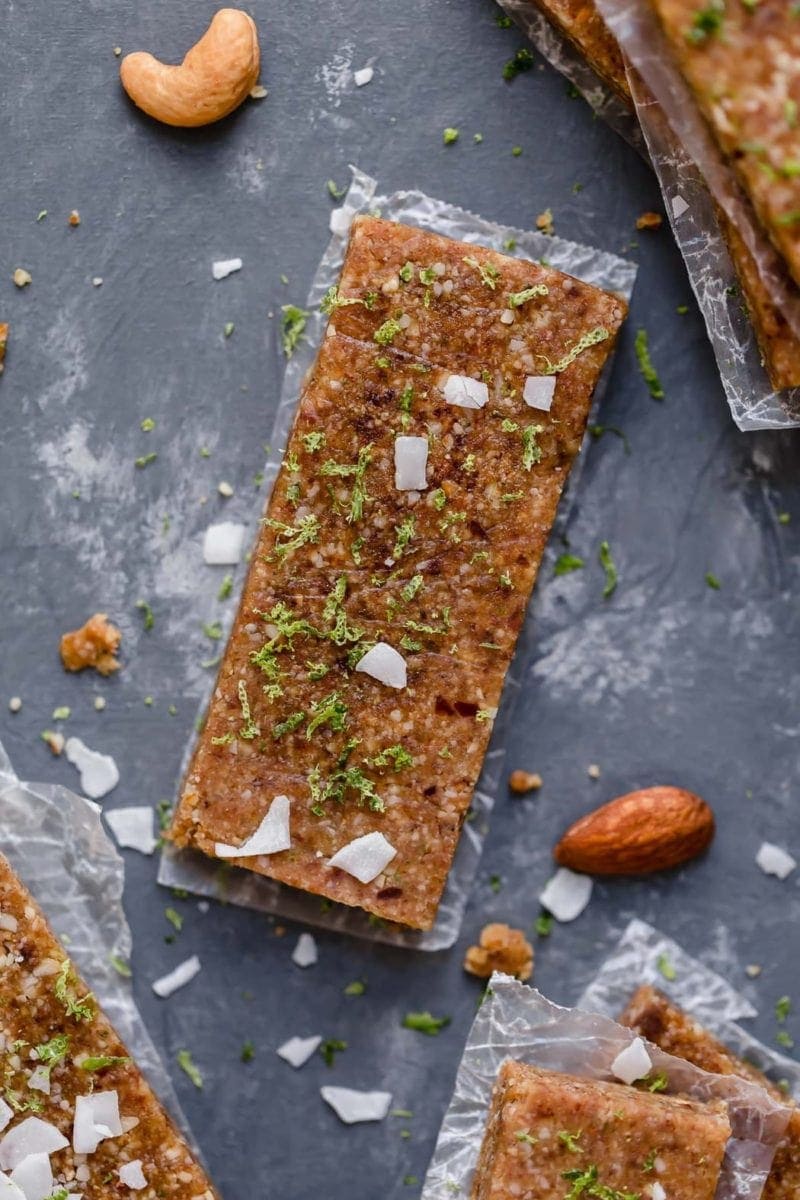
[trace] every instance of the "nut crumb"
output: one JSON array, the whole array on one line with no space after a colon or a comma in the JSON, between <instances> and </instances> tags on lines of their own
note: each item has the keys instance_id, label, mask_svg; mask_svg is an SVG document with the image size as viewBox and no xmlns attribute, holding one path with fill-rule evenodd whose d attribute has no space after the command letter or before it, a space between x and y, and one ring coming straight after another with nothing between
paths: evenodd
<instances>
[{"instance_id":1,"label":"nut crumb","mask_svg":"<svg viewBox=\"0 0 800 1200\"><path fill-rule=\"evenodd\" d=\"M756 978L762 973L762 967L758 964L750 964L745 967L745 974L750 978Z\"/></svg>"},{"instance_id":2,"label":"nut crumb","mask_svg":"<svg viewBox=\"0 0 800 1200\"><path fill-rule=\"evenodd\" d=\"M9 699L8 706L10 713L18 713L22 707L22 699L18 696L14 696Z\"/></svg>"},{"instance_id":3,"label":"nut crumb","mask_svg":"<svg viewBox=\"0 0 800 1200\"><path fill-rule=\"evenodd\" d=\"M509 779L509 786L512 792L521 794L541 788L543 782L541 776L537 773L532 773L521 770L514 770Z\"/></svg>"},{"instance_id":4,"label":"nut crumb","mask_svg":"<svg viewBox=\"0 0 800 1200\"><path fill-rule=\"evenodd\" d=\"M509 974L522 981L528 981L532 977L534 950L522 931L501 923L489 923L481 932L478 945L467 948L463 965L466 972L481 978L489 978L495 970Z\"/></svg>"},{"instance_id":5,"label":"nut crumb","mask_svg":"<svg viewBox=\"0 0 800 1200\"><path fill-rule=\"evenodd\" d=\"M25 287L32 283L32 277L28 271L22 268L16 268L12 276L14 284L20 289Z\"/></svg>"},{"instance_id":6,"label":"nut crumb","mask_svg":"<svg viewBox=\"0 0 800 1200\"><path fill-rule=\"evenodd\" d=\"M275 937L284 937L287 931L285 926L279 925L275 925L273 932Z\"/></svg>"},{"instance_id":7,"label":"nut crumb","mask_svg":"<svg viewBox=\"0 0 800 1200\"><path fill-rule=\"evenodd\" d=\"M256 84L250 89L249 95L251 99L257 100L265 98L268 94L267 88L260 84Z\"/></svg>"},{"instance_id":8,"label":"nut crumb","mask_svg":"<svg viewBox=\"0 0 800 1200\"><path fill-rule=\"evenodd\" d=\"M98 287L102 286L103 282L103 278L98 276L92 278L91 282L94 287Z\"/></svg>"},{"instance_id":9,"label":"nut crumb","mask_svg":"<svg viewBox=\"0 0 800 1200\"><path fill-rule=\"evenodd\" d=\"M109 622L105 613L95 613L80 629L69 632L62 636L60 644L60 652L64 668L69 671L78 671L88 667L94 668L102 675L108 675L119 669L120 665L115 656L118 650L122 635L119 629Z\"/></svg>"},{"instance_id":10,"label":"nut crumb","mask_svg":"<svg viewBox=\"0 0 800 1200\"><path fill-rule=\"evenodd\" d=\"M600 778L601 774L601 770L599 765L595 764L590 764L587 769L587 773L590 779L596 780Z\"/></svg>"},{"instance_id":11,"label":"nut crumb","mask_svg":"<svg viewBox=\"0 0 800 1200\"><path fill-rule=\"evenodd\" d=\"M660 228L663 222L663 218L661 214L651 211L647 211L640 214L636 221L636 230L656 229Z\"/></svg>"},{"instance_id":12,"label":"nut crumb","mask_svg":"<svg viewBox=\"0 0 800 1200\"><path fill-rule=\"evenodd\" d=\"M64 747L65 741L63 734L49 730L45 730L41 735L42 739L49 747L54 756L59 756L62 752Z\"/></svg>"},{"instance_id":13,"label":"nut crumb","mask_svg":"<svg viewBox=\"0 0 800 1200\"><path fill-rule=\"evenodd\" d=\"M221 481L218 485L218 493L225 498L231 498L234 494L234 489L227 481Z\"/></svg>"},{"instance_id":14,"label":"nut crumb","mask_svg":"<svg viewBox=\"0 0 800 1200\"><path fill-rule=\"evenodd\" d=\"M121 46L113 46L113 52L115 57L119 57L122 52Z\"/></svg>"},{"instance_id":15,"label":"nut crumb","mask_svg":"<svg viewBox=\"0 0 800 1200\"><path fill-rule=\"evenodd\" d=\"M68 217L68 224L72 227L78 227L81 223L81 219L78 210L72 210Z\"/></svg>"},{"instance_id":16,"label":"nut crumb","mask_svg":"<svg viewBox=\"0 0 800 1200\"><path fill-rule=\"evenodd\" d=\"M537 216L535 222L537 229L548 235L554 234L554 221L552 212L549 208Z\"/></svg>"},{"instance_id":17,"label":"nut crumb","mask_svg":"<svg viewBox=\"0 0 800 1200\"><path fill-rule=\"evenodd\" d=\"M106 706L106 699L101 696L97 696L94 700L94 707L97 712L105 710Z\"/></svg>"}]
</instances>

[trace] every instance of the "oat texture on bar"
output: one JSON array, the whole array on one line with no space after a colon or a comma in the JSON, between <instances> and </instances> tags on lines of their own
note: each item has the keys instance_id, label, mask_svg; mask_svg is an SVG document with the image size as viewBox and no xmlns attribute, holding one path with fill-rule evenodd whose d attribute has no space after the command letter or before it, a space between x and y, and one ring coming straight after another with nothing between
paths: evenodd
<instances>
[{"instance_id":1,"label":"oat texture on bar","mask_svg":"<svg viewBox=\"0 0 800 1200\"><path fill-rule=\"evenodd\" d=\"M88 1200L111 1200L134 1189L169 1200L214 1200L216 1194L204 1172L146 1082L88 988L55 937L32 896L0 854L0 1044L3 1062L3 1101L0 1105L0 1160L3 1169L25 1175L28 1168L40 1179L48 1170L40 1155L49 1158L53 1196L81 1194Z\"/></svg>"},{"instance_id":2,"label":"oat texture on bar","mask_svg":"<svg viewBox=\"0 0 800 1200\"><path fill-rule=\"evenodd\" d=\"M355 219L340 281L324 298L329 321L322 347L306 382L204 727L187 773L172 829L173 841L215 855L217 845L240 847L262 823L275 796L288 796L290 847L279 852L233 859L239 866L415 929L431 927L489 740L503 684L563 485L581 442L593 390L625 314L625 302L554 270L403 225L361 216ZM398 438L426 439L424 487L397 488ZM522 398L530 376L554 376L556 393L549 411L536 410ZM358 875L328 864L341 849L376 832L388 842L373 861L376 839L358 843Z\"/></svg>"}]
</instances>

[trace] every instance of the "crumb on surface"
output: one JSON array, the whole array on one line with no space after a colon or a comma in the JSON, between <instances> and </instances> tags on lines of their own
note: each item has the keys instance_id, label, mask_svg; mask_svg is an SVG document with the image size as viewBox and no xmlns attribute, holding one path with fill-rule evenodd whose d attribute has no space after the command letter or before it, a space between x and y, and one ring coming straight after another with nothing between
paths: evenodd
<instances>
[{"instance_id":1,"label":"crumb on surface","mask_svg":"<svg viewBox=\"0 0 800 1200\"><path fill-rule=\"evenodd\" d=\"M81 628L64 634L61 639L60 650L63 665L67 671L79 671L88 667L94 668L102 675L108 675L119 669L120 665L116 658L122 635L119 629L109 622L105 613L95 613Z\"/></svg>"},{"instance_id":2,"label":"crumb on surface","mask_svg":"<svg viewBox=\"0 0 800 1200\"><path fill-rule=\"evenodd\" d=\"M587 769L587 773L590 778L595 780L600 778L601 774L601 770L599 764L590 764Z\"/></svg>"},{"instance_id":3,"label":"crumb on surface","mask_svg":"<svg viewBox=\"0 0 800 1200\"><path fill-rule=\"evenodd\" d=\"M512 772L509 779L509 786L511 791L518 794L521 794L541 788L543 782L541 776L537 773L533 773L518 769Z\"/></svg>"},{"instance_id":4,"label":"crumb on surface","mask_svg":"<svg viewBox=\"0 0 800 1200\"><path fill-rule=\"evenodd\" d=\"M49 730L44 730L41 735L42 739L48 746L54 756L60 756L64 748L65 739L62 733Z\"/></svg>"},{"instance_id":5,"label":"crumb on surface","mask_svg":"<svg viewBox=\"0 0 800 1200\"><path fill-rule=\"evenodd\" d=\"M17 288L23 288L29 285L32 281L32 277L27 270L17 267L12 275L13 281Z\"/></svg>"},{"instance_id":6,"label":"crumb on surface","mask_svg":"<svg viewBox=\"0 0 800 1200\"><path fill-rule=\"evenodd\" d=\"M78 210L73 209L69 214L68 219L68 224L72 227L78 227L81 223L81 219Z\"/></svg>"},{"instance_id":7,"label":"crumb on surface","mask_svg":"<svg viewBox=\"0 0 800 1200\"><path fill-rule=\"evenodd\" d=\"M653 211L645 211L639 215L636 221L636 230L659 229L663 222L663 218L661 214Z\"/></svg>"},{"instance_id":8,"label":"crumb on surface","mask_svg":"<svg viewBox=\"0 0 800 1200\"><path fill-rule=\"evenodd\" d=\"M22 707L22 699L18 696L14 696L9 699L8 706L10 712L15 713L19 712Z\"/></svg>"},{"instance_id":9,"label":"crumb on surface","mask_svg":"<svg viewBox=\"0 0 800 1200\"><path fill-rule=\"evenodd\" d=\"M479 944L468 948L465 957L463 966L467 972L481 978L489 978L494 971L500 971L513 976L522 981L527 981L532 977L534 952L532 946L522 931L501 923L490 923L483 928L480 935Z\"/></svg>"},{"instance_id":10,"label":"crumb on surface","mask_svg":"<svg viewBox=\"0 0 800 1200\"><path fill-rule=\"evenodd\" d=\"M537 216L535 222L537 229L546 234L551 235L554 233L554 221L552 212L549 208Z\"/></svg>"}]
</instances>

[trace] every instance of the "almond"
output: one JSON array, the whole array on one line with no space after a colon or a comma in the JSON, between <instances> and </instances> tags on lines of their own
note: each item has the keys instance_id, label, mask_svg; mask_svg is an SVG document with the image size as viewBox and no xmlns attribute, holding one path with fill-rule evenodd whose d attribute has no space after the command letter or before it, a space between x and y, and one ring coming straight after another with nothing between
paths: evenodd
<instances>
[{"instance_id":1,"label":"almond","mask_svg":"<svg viewBox=\"0 0 800 1200\"><path fill-rule=\"evenodd\" d=\"M701 798L686 790L669 786L656 786L624 794L582 818L570 827L556 846L554 856L558 863L579 872L598 875L637 875L673 868L704 852L714 836L715 824L712 810Z\"/></svg>"}]
</instances>

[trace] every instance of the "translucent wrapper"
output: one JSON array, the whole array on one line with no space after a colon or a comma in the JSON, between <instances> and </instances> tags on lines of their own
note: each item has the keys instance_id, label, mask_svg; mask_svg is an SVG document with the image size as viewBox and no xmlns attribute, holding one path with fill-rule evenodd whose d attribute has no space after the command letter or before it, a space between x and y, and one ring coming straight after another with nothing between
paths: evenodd
<instances>
[{"instance_id":1,"label":"translucent wrapper","mask_svg":"<svg viewBox=\"0 0 800 1200\"><path fill-rule=\"evenodd\" d=\"M666 210L689 273L690 281L703 315L733 419L742 431L800 426L800 388L778 393L771 386L751 323L742 306L738 277L721 230L712 194L741 233L760 266L762 277L793 330L799 330L800 296L785 274L771 245L758 226L710 136L692 98L671 60L655 21L637 0L597 0L597 5L641 76L628 72L636 111L634 115L530 0L498 0L545 57L580 91L595 112L652 162L665 197Z\"/></svg>"},{"instance_id":2,"label":"translucent wrapper","mask_svg":"<svg viewBox=\"0 0 800 1200\"><path fill-rule=\"evenodd\" d=\"M60 785L27 783L18 780L4 749L0 743L0 849L41 908L144 1075L196 1154L197 1150L168 1075L145 1028L133 998L131 983L112 966L112 957L128 961L131 953L131 935L121 903L125 875L122 859L103 828L99 806Z\"/></svg>"},{"instance_id":3,"label":"translucent wrapper","mask_svg":"<svg viewBox=\"0 0 800 1200\"><path fill-rule=\"evenodd\" d=\"M606 1081L615 1079L609 1065L632 1040L632 1033L603 1014L558 1007L535 990L508 977L493 975L488 995L473 1024L457 1074L453 1098L446 1112L423 1189L422 1200L452 1200L453 1195L469 1196L497 1071L507 1058L555 1071ZM734 1076L711 1075L647 1044L654 1071L664 1072L669 1082L666 1091L683 1093L700 1101L723 1100L727 1105L732 1132L716 1191L716 1200L758 1200L769 1170L776 1145L784 1132L791 1111L774 1101L763 1088Z\"/></svg>"},{"instance_id":4,"label":"translucent wrapper","mask_svg":"<svg viewBox=\"0 0 800 1200\"><path fill-rule=\"evenodd\" d=\"M309 924L391 944L431 951L443 950L456 942L470 889L476 873L496 791L501 783L506 735L531 648L531 621L526 621L506 683L490 746L472 802L471 816L465 823L434 928L421 933L382 923L358 909L335 905L242 869L221 869L221 863L196 852L166 848L160 860L158 882ZM385 218L430 229L449 237L503 251L508 238L516 239L516 256L537 260L545 257L550 265L600 288L630 297L637 267L615 255L552 236L498 225L416 191L400 191L387 196L378 194L378 182L352 167L352 182L340 210L332 216L333 235L315 275L307 301L308 315L306 335L287 365L272 441L276 451L266 470L267 498L278 474L281 456L289 438L305 376L312 365L327 322L319 307L324 294L339 278L352 217L360 211L377 212ZM188 746L181 774L185 772L193 749ZM582 459L580 455L573 469L573 478Z\"/></svg>"},{"instance_id":5,"label":"translucent wrapper","mask_svg":"<svg viewBox=\"0 0 800 1200\"><path fill-rule=\"evenodd\" d=\"M579 1007L615 1017L623 1010L635 989L642 984L652 984L712 1033L739 1057L750 1062L775 1082L787 1086L794 1098L800 1100L800 1064L761 1043L737 1022L757 1016L754 1006L720 976L689 955L676 943L643 921L636 919L630 923L611 956L606 960L579 1000ZM658 966L666 960L674 970L675 978L669 981Z\"/></svg>"}]
</instances>

